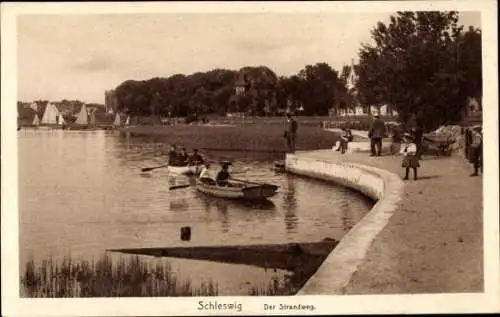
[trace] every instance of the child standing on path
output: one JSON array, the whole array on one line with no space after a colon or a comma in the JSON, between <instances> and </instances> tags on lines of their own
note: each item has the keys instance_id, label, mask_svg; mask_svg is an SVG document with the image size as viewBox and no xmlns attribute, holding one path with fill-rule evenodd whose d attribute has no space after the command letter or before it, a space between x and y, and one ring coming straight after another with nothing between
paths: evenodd
<instances>
[{"instance_id":1,"label":"child standing on path","mask_svg":"<svg viewBox=\"0 0 500 317\"><path fill-rule=\"evenodd\" d=\"M414 180L417 180L417 170L420 166L419 161L417 154L417 147L414 142L414 138L410 134L406 133L403 136L403 143L400 152L403 156L402 167L405 168L405 175L404 180L409 180L409 172L410 168L413 168Z\"/></svg>"}]
</instances>

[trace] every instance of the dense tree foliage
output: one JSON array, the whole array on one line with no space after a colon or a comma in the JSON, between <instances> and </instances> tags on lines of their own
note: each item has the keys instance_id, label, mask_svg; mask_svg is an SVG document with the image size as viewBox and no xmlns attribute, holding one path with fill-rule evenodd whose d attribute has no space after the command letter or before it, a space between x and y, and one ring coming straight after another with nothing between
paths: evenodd
<instances>
[{"instance_id":1,"label":"dense tree foliage","mask_svg":"<svg viewBox=\"0 0 500 317\"><path fill-rule=\"evenodd\" d=\"M315 65L308 65L296 75L289 77L282 77L278 78L272 70L265 66L253 67L245 67L237 71L217 69L206 72L199 72L188 76L180 74L174 75L167 78L155 78L144 81L127 80L114 89L118 100L119 110L135 115L186 116L190 114L200 116L212 113L225 114L229 112L243 112L252 115L271 115L276 113L281 109L289 108L293 110L302 106L306 114L327 114L328 109L332 107L340 93L345 87L338 77L338 73L326 63L319 63ZM248 83L248 88L244 94L235 94L235 82L243 73Z\"/></svg>"},{"instance_id":2,"label":"dense tree foliage","mask_svg":"<svg viewBox=\"0 0 500 317\"><path fill-rule=\"evenodd\" d=\"M473 28L464 31L462 26L458 26L458 12L398 12L395 16L391 16L389 25L380 22L371 32L375 45L363 45L359 53L360 61L356 68L358 79L356 84L360 102L366 105L392 104L396 107L403 122L419 113L424 117L426 128L429 129L458 120L465 105L470 97L480 98L482 93L481 54L481 31Z\"/></svg>"}]
</instances>

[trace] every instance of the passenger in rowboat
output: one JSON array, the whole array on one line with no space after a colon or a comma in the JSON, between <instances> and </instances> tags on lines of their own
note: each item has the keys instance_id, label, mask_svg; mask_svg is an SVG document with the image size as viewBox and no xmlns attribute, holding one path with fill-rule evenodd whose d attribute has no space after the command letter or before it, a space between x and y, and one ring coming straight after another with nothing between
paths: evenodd
<instances>
[{"instance_id":1,"label":"passenger in rowboat","mask_svg":"<svg viewBox=\"0 0 500 317\"><path fill-rule=\"evenodd\" d=\"M179 166L187 166L188 164L189 158L189 154L187 152L186 148L182 148L181 152L178 155Z\"/></svg>"},{"instance_id":2,"label":"passenger in rowboat","mask_svg":"<svg viewBox=\"0 0 500 317\"><path fill-rule=\"evenodd\" d=\"M177 148L175 144L174 143L171 147L170 151L168 153L168 165L173 166L178 166L178 157Z\"/></svg>"},{"instance_id":3,"label":"passenger in rowboat","mask_svg":"<svg viewBox=\"0 0 500 317\"><path fill-rule=\"evenodd\" d=\"M194 148L193 153L189 158L189 164L192 165L197 165L205 163L203 157L199 154L197 149L195 149Z\"/></svg>"},{"instance_id":4,"label":"passenger in rowboat","mask_svg":"<svg viewBox=\"0 0 500 317\"><path fill-rule=\"evenodd\" d=\"M209 171L210 165L208 162L206 162L199 176L199 180L203 183L211 185L215 185L216 183L211 176Z\"/></svg>"}]
</instances>

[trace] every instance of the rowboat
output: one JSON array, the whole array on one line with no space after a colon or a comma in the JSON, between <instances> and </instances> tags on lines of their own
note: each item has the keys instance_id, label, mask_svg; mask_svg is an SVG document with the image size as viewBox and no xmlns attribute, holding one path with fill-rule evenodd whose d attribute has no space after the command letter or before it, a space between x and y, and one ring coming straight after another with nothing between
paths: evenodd
<instances>
[{"instance_id":1,"label":"rowboat","mask_svg":"<svg viewBox=\"0 0 500 317\"><path fill-rule=\"evenodd\" d=\"M204 183L197 179L196 184L196 188L198 191L210 196L229 199L238 199L255 200L259 200L271 197L275 195L278 188L278 186L270 184L259 184L255 183L239 184L232 183L231 186L221 186L210 184Z\"/></svg>"},{"instance_id":2,"label":"rowboat","mask_svg":"<svg viewBox=\"0 0 500 317\"><path fill-rule=\"evenodd\" d=\"M182 175L198 175L201 171L203 166L201 165L178 166L170 166L170 164L167 168L170 173Z\"/></svg>"}]
</instances>

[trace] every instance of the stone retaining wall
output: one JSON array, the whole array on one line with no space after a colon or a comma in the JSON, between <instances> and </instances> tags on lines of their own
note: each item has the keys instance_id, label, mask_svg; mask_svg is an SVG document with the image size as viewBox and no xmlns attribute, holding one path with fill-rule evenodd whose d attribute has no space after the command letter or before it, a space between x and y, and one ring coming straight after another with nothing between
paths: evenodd
<instances>
[{"instance_id":1,"label":"stone retaining wall","mask_svg":"<svg viewBox=\"0 0 500 317\"><path fill-rule=\"evenodd\" d=\"M396 209L402 195L403 183L397 175L381 169L355 163L339 162L332 160L314 158L314 156L287 154L286 161L286 170L292 173L333 182L356 190L377 201L371 211L348 232L319 268L317 272L313 275L299 292L298 295L343 294L344 288L348 283L354 273L365 258L368 248L377 235L385 226Z\"/></svg>"}]
</instances>

